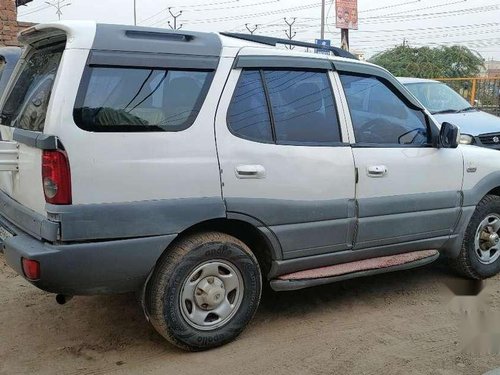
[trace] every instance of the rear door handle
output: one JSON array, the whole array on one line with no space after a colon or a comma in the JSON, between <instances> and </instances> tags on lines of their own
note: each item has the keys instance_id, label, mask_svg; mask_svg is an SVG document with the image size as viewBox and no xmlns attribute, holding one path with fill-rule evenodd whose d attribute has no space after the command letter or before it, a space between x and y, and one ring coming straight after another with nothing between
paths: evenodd
<instances>
[{"instance_id":1,"label":"rear door handle","mask_svg":"<svg viewBox=\"0 0 500 375\"><path fill-rule=\"evenodd\" d=\"M388 171L386 166L382 165L378 165L376 166L369 166L367 169L367 173L369 177L376 177L374 178L380 177L384 177L387 173Z\"/></svg>"},{"instance_id":2,"label":"rear door handle","mask_svg":"<svg viewBox=\"0 0 500 375\"><path fill-rule=\"evenodd\" d=\"M265 172L265 168L261 165L243 165L235 167L235 170L237 178L242 179L260 179L265 178L266 173Z\"/></svg>"}]
</instances>

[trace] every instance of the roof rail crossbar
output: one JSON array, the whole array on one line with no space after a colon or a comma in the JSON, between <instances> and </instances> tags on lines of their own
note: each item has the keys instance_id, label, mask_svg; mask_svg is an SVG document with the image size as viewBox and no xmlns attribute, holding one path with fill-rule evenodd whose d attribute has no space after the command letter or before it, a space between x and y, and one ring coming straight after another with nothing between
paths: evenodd
<instances>
[{"instance_id":1,"label":"roof rail crossbar","mask_svg":"<svg viewBox=\"0 0 500 375\"><path fill-rule=\"evenodd\" d=\"M259 35L253 35L249 34L237 33L224 32L220 34L222 35L230 37L254 42L268 45L275 46L279 44L288 45L298 46L303 47L324 50L332 52L335 56L359 60L356 56L347 51L337 47L327 46L321 46L313 43L291 40Z\"/></svg>"}]
</instances>

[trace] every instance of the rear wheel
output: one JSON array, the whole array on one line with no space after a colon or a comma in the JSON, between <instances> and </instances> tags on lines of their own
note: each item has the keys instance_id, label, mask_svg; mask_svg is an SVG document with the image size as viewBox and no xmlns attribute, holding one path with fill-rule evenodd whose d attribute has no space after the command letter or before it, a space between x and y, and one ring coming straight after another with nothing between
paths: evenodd
<instances>
[{"instance_id":1,"label":"rear wheel","mask_svg":"<svg viewBox=\"0 0 500 375\"><path fill-rule=\"evenodd\" d=\"M468 226L465 233L461 251L459 257L453 261L452 266L462 275L468 278L480 280L494 276L500 272L500 197L491 195L487 195L477 206Z\"/></svg>"},{"instance_id":2,"label":"rear wheel","mask_svg":"<svg viewBox=\"0 0 500 375\"><path fill-rule=\"evenodd\" d=\"M173 344L186 350L195 351L208 349L222 345L237 337L253 317L259 304L261 293L261 272L256 258L245 244L232 236L216 232L207 232L193 235L182 239L172 246L159 262L147 286L145 300L151 322L158 332Z\"/></svg>"}]
</instances>

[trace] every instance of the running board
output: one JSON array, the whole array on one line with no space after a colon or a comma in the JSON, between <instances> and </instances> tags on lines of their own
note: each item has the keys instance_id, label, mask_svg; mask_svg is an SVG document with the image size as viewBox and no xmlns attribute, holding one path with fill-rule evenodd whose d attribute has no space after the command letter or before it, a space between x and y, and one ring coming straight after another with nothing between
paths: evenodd
<instances>
[{"instance_id":1,"label":"running board","mask_svg":"<svg viewBox=\"0 0 500 375\"><path fill-rule=\"evenodd\" d=\"M270 284L272 289L276 291L291 291L334 282L384 273L410 269L430 264L439 258L439 252L436 250L425 250L395 255L369 259L319 268L297 272L280 276L276 279L271 280Z\"/></svg>"}]
</instances>

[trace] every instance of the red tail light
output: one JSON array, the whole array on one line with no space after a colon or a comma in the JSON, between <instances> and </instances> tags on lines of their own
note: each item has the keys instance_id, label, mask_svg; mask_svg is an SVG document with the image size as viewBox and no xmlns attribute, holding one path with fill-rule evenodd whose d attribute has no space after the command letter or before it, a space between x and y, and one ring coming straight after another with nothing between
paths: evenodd
<instances>
[{"instance_id":1,"label":"red tail light","mask_svg":"<svg viewBox=\"0 0 500 375\"><path fill-rule=\"evenodd\" d=\"M44 150L42 158L42 177L45 199L47 203L63 205L72 203L71 184L71 177L69 164L67 156L65 152L58 150Z\"/></svg>"},{"instance_id":2,"label":"red tail light","mask_svg":"<svg viewBox=\"0 0 500 375\"><path fill-rule=\"evenodd\" d=\"M26 277L30 280L39 280L41 272L40 271L40 263L37 261L24 258L22 258L22 265L23 271Z\"/></svg>"}]
</instances>

